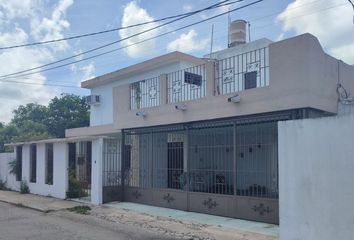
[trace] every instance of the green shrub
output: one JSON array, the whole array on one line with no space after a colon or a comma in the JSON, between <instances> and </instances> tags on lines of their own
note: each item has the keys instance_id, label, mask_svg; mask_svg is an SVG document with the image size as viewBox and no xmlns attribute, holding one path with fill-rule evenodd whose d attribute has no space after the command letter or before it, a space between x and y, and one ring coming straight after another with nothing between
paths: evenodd
<instances>
[{"instance_id":1,"label":"green shrub","mask_svg":"<svg viewBox=\"0 0 354 240\"><path fill-rule=\"evenodd\" d=\"M17 165L17 160L12 160L14 161L11 161L8 163L10 172L11 174L16 175L18 171L17 172L18 165L17 167L18 163Z\"/></svg>"},{"instance_id":2,"label":"green shrub","mask_svg":"<svg viewBox=\"0 0 354 240\"><path fill-rule=\"evenodd\" d=\"M26 194L30 193L30 191L29 187L27 183L27 181L21 181L20 189L20 193L22 194Z\"/></svg>"},{"instance_id":3,"label":"green shrub","mask_svg":"<svg viewBox=\"0 0 354 240\"><path fill-rule=\"evenodd\" d=\"M0 178L0 190L8 190L8 188L6 186L7 182L6 181L2 181Z\"/></svg>"},{"instance_id":4,"label":"green shrub","mask_svg":"<svg viewBox=\"0 0 354 240\"><path fill-rule=\"evenodd\" d=\"M69 174L69 183L68 190L66 194L67 198L78 198L87 196L87 195L81 186L80 182L76 179L76 175L74 171L70 171Z\"/></svg>"}]
</instances>

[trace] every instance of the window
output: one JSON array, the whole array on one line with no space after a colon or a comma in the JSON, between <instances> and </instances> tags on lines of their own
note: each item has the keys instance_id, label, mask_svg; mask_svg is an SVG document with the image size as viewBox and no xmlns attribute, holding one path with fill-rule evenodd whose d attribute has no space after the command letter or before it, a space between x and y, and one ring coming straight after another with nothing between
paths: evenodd
<instances>
[{"instance_id":1,"label":"window","mask_svg":"<svg viewBox=\"0 0 354 240\"><path fill-rule=\"evenodd\" d=\"M37 157L37 147L34 143L33 145L30 145L30 182L35 183L36 181L36 175Z\"/></svg>"},{"instance_id":2,"label":"window","mask_svg":"<svg viewBox=\"0 0 354 240\"><path fill-rule=\"evenodd\" d=\"M16 179L17 181L21 181L22 179L22 146L17 146L16 149Z\"/></svg>"},{"instance_id":3,"label":"window","mask_svg":"<svg viewBox=\"0 0 354 240\"><path fill-rule=\"evenodd\" d=\"M46 164L45 179L45 183L49 185L53 185L53 145L52 143L48 143L45 145L46 153L46 161L45 166Z\"/></svg>"},{"instance_id":4,"label":"window","mask_svg":"<svg viewBox=\"0 0 354 240\"><path fill-rule=\"evenodd\" d=\"M247 89L256 88L257 86L257 71L251 71L253 72L248 72L244 74L244 78L245 82L244 85L246 90Z\"/></svg>"}]
</instances>

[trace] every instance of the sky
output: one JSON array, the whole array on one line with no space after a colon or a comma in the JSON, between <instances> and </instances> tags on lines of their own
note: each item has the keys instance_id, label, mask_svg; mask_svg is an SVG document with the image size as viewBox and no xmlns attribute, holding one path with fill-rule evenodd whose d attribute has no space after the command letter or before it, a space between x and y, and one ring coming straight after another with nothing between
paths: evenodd
<instances>
[{"instance_id":1,"label":"sky","mask_svg":"<svg viewBox=\"0 0 354 240\"><path fill-rule=\"evenodd\" d=\"M16 45L56 39L116 28L153 20L182 13L198 10L219 2L220 0L100 0L0 0L0 48ZM228 19L225 15L220 17L164 36L159 38L105 55L52 70L21 77L0 79L0 122L9 122L12 117L12 111L21 105L33 102L46 105L50 99L63 93L71 93L88 96L89 90L80 88L80 82L173 51L180 51L200 57L210 52L211 26L214 25L213 51L220 50L227 47L227 27ZM265 0L252 6L230 13L231 20L242 19L250 22L251 40L266 38L277 41L308 32L316 36L327 53L350 64L354 64L354 10L347 0ZM162 23L152 23L146 25L94 36L35 46L4 50L0 50L0 75L9 74L47 64L132 35L157 26ZM250 3L256 0L245 0L232 5L199 13L174 23L110 46L99 51L78 56L61 64L77 61L90 56L122 47L221 13Z\"/></svg>"}]
</instances>

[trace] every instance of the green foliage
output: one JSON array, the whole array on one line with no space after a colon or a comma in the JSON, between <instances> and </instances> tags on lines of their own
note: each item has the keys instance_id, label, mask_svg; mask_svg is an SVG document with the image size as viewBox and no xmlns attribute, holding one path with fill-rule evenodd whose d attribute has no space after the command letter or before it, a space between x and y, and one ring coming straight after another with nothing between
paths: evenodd
<instances>
[{"instance_id":1,"label":"green foliage","mask_svg":"<svg viewBox=\"0 0 354 240\"><path fill-rule=\"evenodd\" d=\"M86 103L84 97L77 96L72 94L63 94L59 97L54 97L49 103L48 107L40 104L32 103L20 106L15 110L13 112L14 116L9 124L0 123L0 152L12 151L12 148L6 147L3 144L13 142L32 141L56 137L60 138L65 136L65 129L72 128L89 126L89 107Z\"/></svg>"},{"instance_id":2,"label":"green foliage","mask_svg":"<svg viewBox=\"0 0 354 240\"><path fill-rule=\"evenodd\" d=\"M52 174L48 174L46 177L46 184L51 185L53 185L53 175Z\"/></svg>"},{"instance_id":3,"label":"green foliage","mask_svg":"<svg viewBox=\"0 0 354 240\"><path fill-rule=\"evenodd\" d=\"M88 206L77 206L75 207L67 209L72 212L78 213L79 214L88 215L90 210L92 209Z\"/></svg>"},{"instance_id":4,"label":"green foliage","mask_svg":"<svg viewBox=\"0 0 354 240\"><path fill-rule=\"evenodd\" d=\"M77 180L76 176L75 171L70 171L69 174L69 183L68 190L66 194L67 198L72 198L70 199L77 198L88 196L87 195L81 186L80 182Z\"/></svg>"},{"instance_id":5,"label":"green foliage","mask_svg":"<svg viewBox=\"0 0 354 240\"><path fill-rule=\"evenodd\" d=\"M6 187L7 183L7 182L0 179L0 190L8 190L7 185Z\"/></svg>"},{"instance_id":6,"label":"green foliage","mask_svg":"<svg viewBox=\"0 0 354 240\"><path fill-rule=\"evenodd\" d=\"M10 174L16 175L18 171L18 167L17 160L13 160L8 163L10 172Z\"/></svg>"},{"instance_id":7,"label":"green foliage","mask_svg":"<svg viewBox=\"0 0 354 240\"><path fill-rule=\"evenodd\" d=\"M28 121L44 125L45 127L46 122L47 117L48 119L48 108L45 106L35 103L28 103L30 104L20 106L15 110L13 111L14 115L14 116L11 122L18 127L24 129L26 129L26 124Z\"/></svg>"},{"instance_id":8,"label":"green foliage","mask_svg":"<svg viewBox=\"0 0 354 240\"><path fill-rule=\"evenodd\" d=\"M20 189L20 193L23 194L29 194L30 192L29 185L28 187L27 181L21 181Z\"/></svg>"},{"instance_id":9,"label":"green foliage","mask_svg":"<svg viewBox=\"0 0 354 240\"><path fill-rule=\"evenodd\" d=\"M84 98L82 97L70 94L62 94L60 98L54 97L50 102L48 108L49 108L48 117L48 132L57 137L65 137L65 129L87 126L89 126L89 107L86 103Z\"/></svg>"}]
</instances>

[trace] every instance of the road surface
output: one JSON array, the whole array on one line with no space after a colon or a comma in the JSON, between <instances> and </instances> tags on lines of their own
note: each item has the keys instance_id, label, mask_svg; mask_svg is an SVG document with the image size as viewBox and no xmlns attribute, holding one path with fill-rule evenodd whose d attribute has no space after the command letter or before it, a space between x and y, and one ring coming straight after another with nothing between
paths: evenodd
<instances>
[{"instance_id":1,"label":"road surface","mask_svg":"<svg viewBox=\"0 0 354 240\"><path fill-rule=\"evenodd\" d=\"M15 206L5 203L0 202L0 240L17 240L21 239L32 240L80 240L95 240L99 239L110 240L147 239L162 240L171 238L156 235L154 232L150 232L145 229L117 223L111 223L107 221L103 221L93 217L64 211L48 213L43 213L29 209Z\"/></svg>"}]
</instances>

